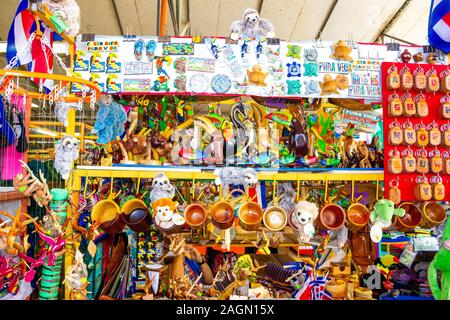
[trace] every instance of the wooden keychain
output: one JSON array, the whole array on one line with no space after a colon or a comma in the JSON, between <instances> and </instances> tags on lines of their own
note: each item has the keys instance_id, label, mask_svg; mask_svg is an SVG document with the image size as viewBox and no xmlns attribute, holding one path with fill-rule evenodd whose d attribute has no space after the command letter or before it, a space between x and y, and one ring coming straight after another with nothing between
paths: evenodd
<instances>
[{"instance_id":1,"label":"wooden keychain","mask_svg":"<svg viewBox=\"0 0 450 320\"><path fill-rule=\"evenodd\" d=\"M450 174L450 152L448 151L446 151L442 153L443 163L443 173L446 174Z\"/></svg>"},{"instance_id":2,"label":"wooden keychain","mask_svg":"<svg viewBox=\"0 0 450 320\"><path fill-rule=\"evenodd\" d=\"M389 183L389 188L390 186L389 193L389 199L397 205L398 204L401 202L401 191L399 187L399 182L398 177L397 179L391 180Z\"/></svg>"},{"instance_id":3,"label":"wooden keychain","mask_svg":"<svg viewBox=\"0 0 450 320\"><path fill-rule=\"evenodd\" d=\"M428 104L426 100L426 97L421 93L414 98L414 100L416 104L417 116L422 117L427 117L429 113L429 109Z\"/></svg>"},{"instance_id":4,"label":"wooden keychain","mask_svg":"<svg viewBox=\"0 0 450 320\"><path fill-rule=\"evenodd\" d=\"M446 69L448 70L444 70L440 75L441 79L441 91L444 93L449 93L450 91L450 70Z\"/></svg>"},{"instance_id":5,"label":"wooden keychain","mask_svg":"<svg viewBox=\"0 0 450 320\"><path fill-rule=\"evenodd\" d=\"M403 158L402 159L403 169L405 173L415 173L417 168L416 165L416 158L412 149L408 146L408 148L404 150L403 150L402 154Z\"/></svg>"},{"instance_id":6,"label":"wooden keychain","mask_svg":"<svg viewBox=\"0 0 450 320\"><path fill-rule=\"evenodd\" d=\"M419 91L421 91L426 90L427 86L427 78L422 67L418 67L414 72L414 88Z\"/></svg>"},{"instance_id":7,"label":"wooden keychain","mask_svg":"<svg viewBox=\"0 0 450 320\"><path fill-rule=\"evenodd\" d=\"M388 72L387 81L387 86L389 90L395 90L400 89L401 84L400 75L399 75L397 67L394 65L393 65L389 68Z\"/></svg>"},{"instance_id":8,"label":"wooden keychain","mask_svg":"<svg viewBox=\"0 0 450 320\"><path fill-rule=\"evenodd\" d=\"M443 170L443 160L440 152L436 147L435 150L430 151L429 155L430 157L430 168L432 173L441 173Z\"/></svg>"},{"instance_id":9,"label":"wooden keychain","mask_svg":"<svg viewBox=\"0 0 450 320\"><path fill-rule=\"evenodd\" d=\"M407 91L413 88L414 82L414 78L410 70L406 65L400 72L401 80L401 87L402 89Z\"/></svg>"},{"instance_id":10,"label":"wooden keychain","mask_svg":"<svg viewBox=\"0 0 450 320\"><path fill-rule=\"evenodd\" d=\"M427 77L427 88L429 92L435 93L439 91L440 89L440 80L437 74L437 71L433 68L431 69L426 73Z\"/></svg>"},{"instance_id":11,"label":"wooden keychain","mask_svg":"<svg viewBox=\"0 0 450 320\"><path fill-rule=\"evenodd\" d=\"M437 175L432 177L430 180L433 190L433 196L434 200L439 201L440 201L444 200L445 196L445 187L443 183L442 177L438 174Z\"/></svg>"},{"instance_id":12,"label":"wooden keychain","mask_svg":"<svg viewBox=\"0 0 450 320\"><path fill-rule=\"evenodd\" d=\"M427 156L427 153L425 149L418 149L420 150L416 150L415 154L416 158L416 171L421 174L427 174L429 171L429 160Z\"/></svg>"},{"instance_id":13,"label":"wooden keychain","mask_svg":"<svg viewBox=\"0 0 450 320\"><path fill-rule=\"evenodd\" d=\"M402 101L398 95L399 94L393 93L395 94L391 94L388 99L389 101L388 111L390 116L393 117L398 117L403 115L403 106Z\"/></svg>"},{"instance_id":14,"label":"wooden keychain","mask_svg":"<svg viewBox=\"0 0 450 320\"><path fill-rule=\"evenodd\" d=\"M404 144L408 145L409 146L415 145L417 141L416 132L413 127L413 125L409 119L403 124L403 132Z\"/></svg>"},{"instance_id":15,"label":"wooden keychain","mask_svg":"<svg viewBox=\"0 0 450 320\"><path fill-rule=\"evenodd\" d=\"M403 103L403 115L408 117L415 116L417 115L416 106L416 105L411 95L412 94L407 93L402 97Z\"/></svg>"},{"instance_id":16,"label":"wooden keychain","mask_svg":"<svg viewBox=\"0 0 450 320\"><path fill-rule=\"evenodd\" d=\"M391 145L396 146L403 144L403 132L400 123L396 120L390 124L389 128L389 140Z\"/></svg>"},{"instance_id":17,"label":"wooden keychain","mask_svg":"<svg viewBox=\"0 0 450 320\"><path fill-rule=\"evenodd\" d=\"M442 145L446 147L450 147L450 124L445 124L441 126L442 138Z\"/></svg>"},{"instance_id":18,"label":"wooden keychain","mask_svg":"<svg viewBox=\"0 0 450 320\"><path fill-rule=\"evenodd\" d=\"M441 97L440 104L441 102L440 109L440 116L445 119L450 119L450 97L448 92L447 95L442 98Z\"/></svg>"},{"instance_id":19,"label":"wooden keychain","mask_svg":"<svg viewBox=\"0 0 450 320\"><path fill-rule=\"evenodd\" d=\"M396 149L389 151L389 153L388 168L390 173L393 174L401 174L403 171L403 167L402 160L400 157L400 152Z\"/></svg>"},{"instance_id":20,"label":"wooden keychain","mask_svg":"<svg viewBox=\"0 0 450 320\"><path fill-rule=\"evenodd\" d=\"M418 176L416 179L416 184L414 188L414 192L415 196L418 201L428 201L432 199L433 195L432 191L432 187L429 183L427 177L423 175L424 176Z\"/></svg>"},{"instance_id":21,"label":"wooden keychain","mask_svg":"<svg viewBox=\"0 0 450 320\"><path fill-rule=\"evenodd\" d=\"M442 134L437 123L433 120L433 121L427 128L427 129L429 133L429 144L432 146L436 147L441 145L442 139Z\"/></svg>"},{"instance_id":22,"label":"wooden keychain","mask_svg":"<svg viewBox=\"0 0 450 320\"><path fill-rule=\"evenodd\" d=\"M429 134L424 124L422 123L420 123L415 125L416 134L417 138L417 146L420 147L427 147L429 143Z\"/></svg>"}]
</instances>

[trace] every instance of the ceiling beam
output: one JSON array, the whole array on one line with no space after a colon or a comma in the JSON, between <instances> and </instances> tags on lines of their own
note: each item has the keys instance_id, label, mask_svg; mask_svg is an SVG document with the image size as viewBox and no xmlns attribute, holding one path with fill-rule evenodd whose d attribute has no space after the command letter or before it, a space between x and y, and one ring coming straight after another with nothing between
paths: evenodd
<instances>
[{"instance_id":1,"label":"ceiling beam","mask_svg":"<svg viewBox=\"0 0 450 320\"><path fill-rule=\"evenodd\" d=\"M115 0L111 0L113 6L113 10L117 21L118 23L121 34L124 35L124 30L122 24L117 7L116 2Z\"/></svg>"},{"instance_id":2,"label":"ceiling beam","mask_svg":"<svg viewBox=\"0 0 450 320\"><path fill-rule=\"evenodd\" d=\"M373 42L378 42L380 39L381 41L382 36L385 35L402 14L412 1L413 0L405 0L402 5L394 15L387 23L385 26L378 34L374 39ZM393 39L395 39L389 36L387 36Z\"/></svg>"},{"instance_id":3,"label":"ceiling beam","mask_svg":"<svg viewBox=\"0 0 450 320\"><path fill-rule=\"evenodd\" d=\"M338 3L338 0L334 0L319 30L315 38L315 40L319 40L323 31L327 25L331 16L335 9Z\"/></svg>"}]
</instances>

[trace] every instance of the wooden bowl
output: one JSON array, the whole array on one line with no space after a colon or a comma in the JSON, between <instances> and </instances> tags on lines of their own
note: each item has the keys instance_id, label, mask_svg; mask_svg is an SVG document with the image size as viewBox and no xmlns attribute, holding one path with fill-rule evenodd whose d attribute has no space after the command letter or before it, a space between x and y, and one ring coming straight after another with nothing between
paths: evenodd
<instances>
[{"instance_id":1,"label":"wooden bowl","mask_svg":"<svg viewBox=\"0 0 450 320\"><path fill-rule=\"evenodd\" d=\"M150 227L152 223L152 220L148 209L146 205L142 200L134 198L134 199L129 200L123 205L121 209L122 213L122 218L125 224L133 231L138 233L147 231Z\"/></svg>"},{"instance_id":2,"label":"wooden bowl","mask_svg":"<svg viewBox=\"0 0 450 320\"><path fill-rule=\"evenodd\" d=\"M117 214L114 220L105 222L99 225L99 229L100 227L105 233L112 234L116 234L122 231L125 226L125 222L124 222L121 214Z\"/></svg>"},{"instance_id":3,"label":"wooden bowl","mask_svg":"<svg viewBox=\"0 0 450 320\"><path fill-rule=\"evenodd\" d=\"M280 231L286 226L288 218L286 211L282 208L277 206L272 206L267 208L266 208L263 215L263 222L264 224L269 230L274 231Z\"/></svg>"},{"instance_id":4,"label":"wooden bowl","mask_svg":"<svg viewBox=\"0 0 450 320\"><path fill-rule=\"evenodd\" d=\"M202 205L198 204L192 204L188 206L187 206L184 212L184 217L186 221L187 224L193 229L201 229L206 221L207 217L207 213L205 208Z\"/></svg>"},{"instance_id":5,"label":"wooden bowl","mask_svg":"<svg viewBox=\"0 0 450 320\"><path fill-rule=\"evenodd\" d=\"M337 230L341 228L344 224L346 220L346 214L344 210L341 206L334 204L329 204L324 206L321 210L319 214L319 220L322 227L329 230Z\"/></svg>"},{"instance_id":6,"label":"wooden bowl","mask_svg":"<svg viewBox=\"0 0 450 320\"><path fill-rule=\"evenodd\" d=\"M347 211L347 225L348 229L352 231L356 231L361 229L368 224L370 216L370 212L368 208L360 203L356 203L351 205L350 206Z\"/></svg>"},{"instance_id":7,"label":"wooden bowl","mask_svg":"<svg viewBox=\"0 0 450 320\"><path fill-rule=\"evenodd\" d=\"M234 220L234 212L233 208L229 202L225 201L218 201L211 209L211 217L213 225L222 230L226 230L233 226Z\"/></svg>"},{"instance_id":8,"label":"wooden bowl","mask_svg":"<svg viewBox=\"0 0 450 320\"><path fill-rule=\"evenodd\" d=\"M422 215L420 210L417 206L410 202L405 202L401 204L400 203L399 208L403 208L405 210L405 214L403 217L395 216L393 225L398 231L402 232L406 232L414 230L418 226L420 225L422 219Z\"/></svg>"},{"instance_id":9,"label":"wooden bowl","mask_svg":"<svg viewBox=\"0 0 450 320\"><path fill-rule=\"evenodd\" d=\"M437 203L433 202L425 202L422 206L422 219L420 225L423 228L429 229L434 227L442 223L446 220L446 213L445 208L441 205Z\"/></svg>"},{"instance_id":10,"label":"wooden bowl","mask_svg":"<svg viewBox=\"0 0 450 320\"><path fill-rule=\"evenodd\" d=\"M92 221L100 222L101 224L109 222L115 220L116 218L120 213L120 208L116 202L110 199L106 199L96 203L93 208L91 213Z\"/></svg>"},{"instance_id":11,"label":"wooden bowl","mask_svg":"<svg viewBox=\"0 0 450 320\"><path fill-rule=\"evenodd\" d=\"M260 226L263 219L263 211L262 206L255 202L246 202L241 205L238 212L239 222L242 229L248 231L254 231L258 230L259 226Z\"/></svg>"},{"instance_id":12,"label":"wooden bowl","mask_svg":"<svg viewBox=\"0 0 450 320\"><path fill-rule=\"evenodd\" d=\"M346 297L347 289L347 284L344 280L338 279L334 279L327 283L325 289L331 294L334 299L344 298Z\"/></svg>"}]
</instances>

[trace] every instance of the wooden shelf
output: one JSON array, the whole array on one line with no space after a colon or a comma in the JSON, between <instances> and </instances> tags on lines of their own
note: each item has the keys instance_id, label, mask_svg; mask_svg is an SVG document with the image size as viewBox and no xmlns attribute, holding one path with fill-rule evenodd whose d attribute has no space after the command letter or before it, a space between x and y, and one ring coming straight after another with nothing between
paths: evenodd
<instances>
[{"instance_id":1,"label":"wooden shelf","mask_svg":"<svg viewBox=\"0 0 450 320\"><path fill-rule=\"evenodd\" d=\"M27 198L30 196L26 196L22 193L15 191L9 191L7 192L0 192L0 202L3 202L16 200L21 199Z\"/></svg>"}]
</instances>

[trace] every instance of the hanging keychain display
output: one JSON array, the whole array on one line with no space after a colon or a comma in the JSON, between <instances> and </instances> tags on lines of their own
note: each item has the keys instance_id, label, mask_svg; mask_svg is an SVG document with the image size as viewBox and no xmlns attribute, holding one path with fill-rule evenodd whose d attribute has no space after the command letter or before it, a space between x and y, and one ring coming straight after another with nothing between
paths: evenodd
<instances>
[{"instance_id":1,"label":"hanging keychain display","mask_svg":"<svg viewBox=\"0 0 450 320\"><path fill-rule=\"evenodd\" d=\"M429 134L424 124L422 123L420 123L415 125L416 134L417 138L417 146L420 147L427 147L429 143Z\"/></svg>"},{"instance_id":2,"label":"hanging keychain display","mask_svg":"<svg viewBox=\"0 0 450 320\"><path fill-rule=\"evenodd\" d=\"M443 170L443 160L440 153L438 149L437 148L434 150L430 151L429 155L430 157L430 166L431 172L437 174L437 173L441 173Z\"/></svg>"},{"instance_id":3,"label":"hanging keychain display","mask_svg":"<svg viewBox=\"0 0 450 320\"><path fill-rule=\"evenodd\" d=\"M388 168L391 174L401 174L403 171L403 167L402 160L400 157L400 153L399 151L395 149L396 150L391 150L390 154L389 152Z\"/></svg>"},{"instance_id":4,"label":"hanging keychain display","mask_svg":"<svg viewBox=\"0 0 450 320\"><path fill-rule=\"evenodd\" d=\"M401 191L399 188L399 183L398 179L394 179L396 180L391 180L389 183L389 199L397 205L401 202Z\"/></svg>"},{"instance_id":5,"label":"hanging keychain display","mask_svg":"<svg viewBox=\"0 0 450 320\"><path fill-rule=\"evenodd\" d=\"M401 84L400 75L399 75L397 67L393 65L388 71L387 81L387 85L390 90L396 90L400 89Z\"/></svg>"},{"instance_id":6,"label":"hanging keychain display","mask_svg":"<svg viewBox=\"0 0 450 320\"><path fill-rule=\"evenodd\" d=\"M427 177L423 175L424 176L418 176L415 181L416 181L416 184L414 188L414 193L417 201L427 201L431 200L433 195L432 191L432 187L429 183Z\"/></svg>"},{"instance_id":7,"label":"hanging keychain display","mask_svg":"<svg viewBox=\"0 0 450 320\"><path fill-rule=\"evenodd\" d=\"M416 171L416 158L415 158L413 150L409 147L402 152L403 158L402 160L403 164L403 169L405 173L415 173Z\"/></svg>"},{"instance_id":8,"label":"hanging keychain display","mask_svg":"<svg viewBox=\"0 0 450 320\"><path fill-rule=\"evenodd\" d=\"M428 104L424 95L422 94L418 94L414 99L414 100L416 104L417 116L422 117L422 118L427 117L429 113L429 109Z\"/></svg>"},{"instance_id":9,"label":"hanging keychain display","mask_svg":"<svg viewBox=\"0 0 450 320\"><path fill-rule=\"evenodd\" d=\"M440 116L445 119L450 119L450 97L448 93L447 94L447 95L443 97L440 101Z\"/></svg>"},{"instance_id":10,"label":"hanging keychain display","mask_svg":"<svg viewBox=\"0 0 450 320\"><path fill-rule=\"evenodd\" d=\"M416 110L416 106L414 101L409 93L407 93L402 97L403 103L403 115L409 117L416 116L417 112Z\"/></svg>"},{"instance_id":11,"label":"hanging keychain display","mask_svg":"<svg viewBox=\"0 0 450 320\"><path fill-rule=\"evenodd\" d=\"M445 197L445 187L443 183L441 182L443 181L441 176L439 174L437 175L432 177L430 181L432 185L433 189L433 196L434 200L438 201L442 201Z\"/></svg>"},{"instance_id":12,"label":"hanging keychain display","mask_svg":"<svg viewBox=\"0 0 450 320\"><path fill-rule=\"evenodd\" d=\"M419 149L421 150L416 150L415 154L416 158L416 169L417 173L423 174L427 174L429 171L429 161L427 155L427 153L425 149Z\"/></svg>"},{"instance_id":13,"label":"hanging keychain display","mask_svg":"<svg viewBox=\"0 0 450 320\"><path fill-rule=\"evenodd\" d=\"M403 144L403 132L401 128L400 123L397 121L393 121L395 122L391 123L389 133L389 140L391 145L396 146Z\"/></svg>"},{"instance_id":14,"label":"hanging keychain display","mask_svg":"<svg viewBox=\"0 0 450 320\"><path fill-rule=\"evenodd\" d=\"M414 88L419 91L421 91L426 90L427 86L427 78L422 67L418 67L414 72Z\"/></svg>"},{"instance_id":15,"label":"hanging keychain display","mask_svg":"<svg viewBox=\"0 0 450 320\"><path fill-rule=\"evenodd\" d=\"M406 65L401 71L400 73L401 79L401 87L402 89L407 91L412 89L414 85L414 78L410 70Z\"/></svg>"},{"instance_id":16,"label":"hanging keychain display","mask_svg":"<svg viewBox=\"0 0 450 320\"><path fill-rule=\"evenodd\" d=\"M398 117L403 115L403 108L402 101L398 95L398 94L395 93L389 96L389 115L392 117Z\"/></svg>"},{"instance_id":17,"label":"hanging keychain display","mask_svg":"<svg viewBox=\"0 0 450 320\"><path fill-rule=\"evenodd\" d=\"M416 132L414 128L413 127L413 123L412 125L411 121L407 120L403 125L403 133L404 143L409 146L415 145L417 141Z\"/></svg>"},{"instance_id":18,"label":"hanging keychain display","mask_svg":"<svg viewBox=\"0 0 450 320\"><path fill-rule=\"evenodd\" d=\"M427 129L429 132L429 144L432 146L436 147L441 145L442 140L442 136L441 132L437 123L433 120L433 121L427 128Z\"/></svg>"},{"instance_id":19,"label":"hanging keychain display","mask_svg":"<svg viewBox=\"0 0 450 320\"><path fill-rule=\"evenodd\" d=\"M440 89L440 80L437 74L437 71L433 68L427 72L427 88L430 92L435 93L439 91Z\"/></svg>"}]
</instances>

